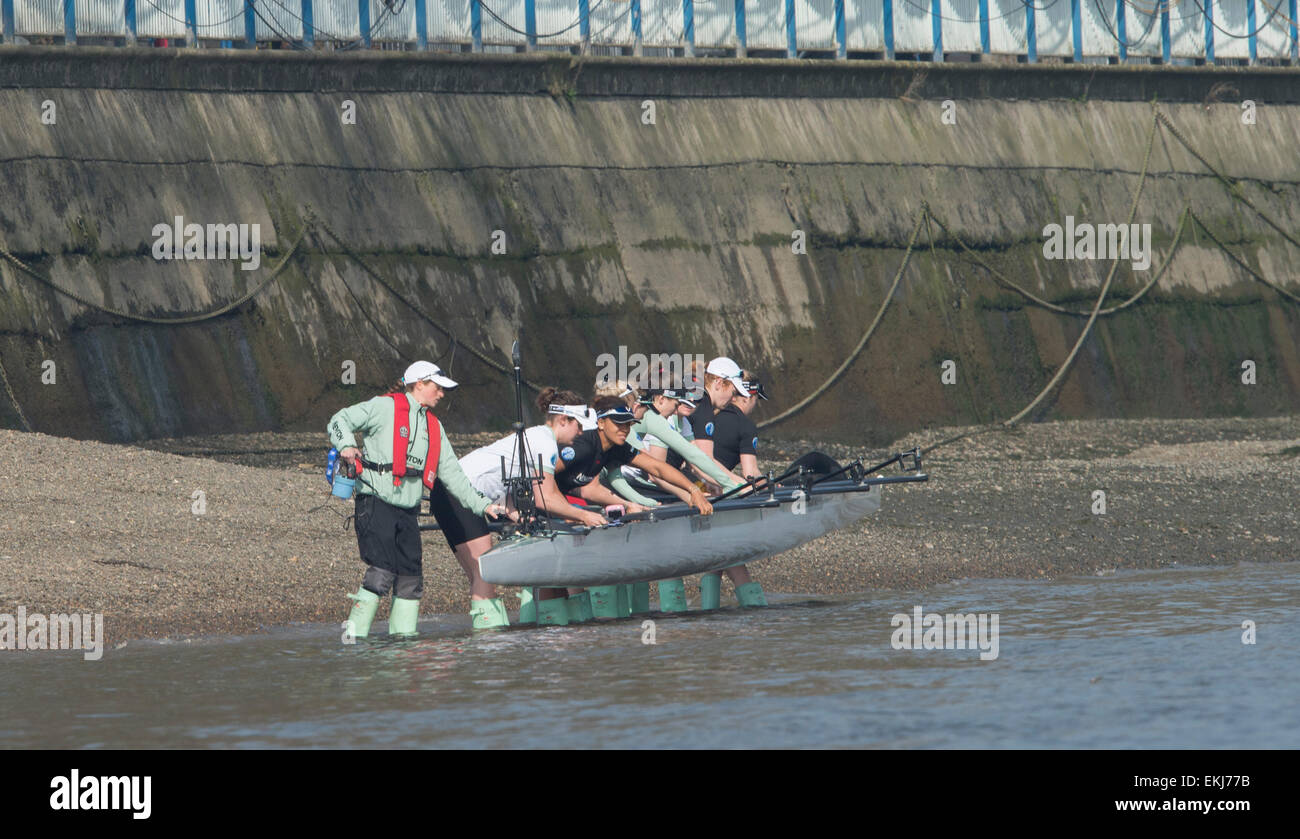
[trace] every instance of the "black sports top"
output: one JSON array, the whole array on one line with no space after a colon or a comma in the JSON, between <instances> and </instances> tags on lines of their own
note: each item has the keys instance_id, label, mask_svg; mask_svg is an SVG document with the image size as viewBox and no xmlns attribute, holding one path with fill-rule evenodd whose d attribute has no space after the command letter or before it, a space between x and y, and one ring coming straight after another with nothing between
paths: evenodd
<instances>
[{"instance_id":1,"label":"black sports top","mask_svg":"<svg viewBox=\"0 0 1300 839\"><path fill-rule=\"evenodd\" d=\"M570 446L559 447L557 466L563 462L563 471L557 470L555 474L556 483L561 491L570 494L593 481L604 468L630 463L638 453L632 446L625 443L602 451L598 429L592 429L584 432L577 437Z\"/></svg>"}]
</instances>

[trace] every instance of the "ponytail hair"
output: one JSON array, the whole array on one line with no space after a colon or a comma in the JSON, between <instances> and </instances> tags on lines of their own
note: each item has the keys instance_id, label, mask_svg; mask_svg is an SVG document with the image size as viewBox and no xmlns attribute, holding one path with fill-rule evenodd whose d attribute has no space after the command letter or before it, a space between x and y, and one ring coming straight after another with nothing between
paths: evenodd
<instances>
[{"instance_id":1,"label":"ponytail hair","mask_svg":"<svg viewBox=\"0 0 1300 839\"><path fill-rule=\"evenodd\" d=\"M549 415L549 406L553 404L576 405L585 405L586 401L578 394L570 390L563 390L553 386L549 386L543 389L536 398L535 404L544 421L548 423L553 415Z\"/></svg>"}]
</instances>

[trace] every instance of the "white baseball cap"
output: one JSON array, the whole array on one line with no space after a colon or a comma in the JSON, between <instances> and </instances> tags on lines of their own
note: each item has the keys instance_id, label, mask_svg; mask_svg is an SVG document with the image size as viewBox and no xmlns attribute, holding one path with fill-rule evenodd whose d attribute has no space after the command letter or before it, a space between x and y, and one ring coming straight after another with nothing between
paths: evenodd
<instances>
[{"instance_id":1,"label":"white baseball cap","mask_svg":"<svg viewBox=\"0 0 1300 839\"><path fill-rule=\"evenodd\" d=\"M437 365L427 361L417 361L408 367L403 377L403 384L408 385L421 381L431 380L444 388L449 389L457 387L457 382L445 376L442 371Z\"/></svg>"},{"instance_id":2,"label":"white baseball cap","mask_svg":"<svg viewBox=\"0 0 1300 839\"><path fill-rule=\"evenodd\" d=\"M706 373L720 377L729 381L735 386L738 393L742 396L750 396L742 377L742 371L738 364L728 357L718 357L709 362L706 368Z\"/></svg>"}]
</instances>

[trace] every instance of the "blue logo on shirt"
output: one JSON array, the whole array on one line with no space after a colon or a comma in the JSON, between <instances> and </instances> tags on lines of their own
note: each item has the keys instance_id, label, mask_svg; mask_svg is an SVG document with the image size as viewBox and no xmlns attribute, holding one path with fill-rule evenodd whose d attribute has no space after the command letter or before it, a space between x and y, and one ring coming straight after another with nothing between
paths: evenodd
<instances>
[{"instance_id":1,"label":"blue logo on shirt","mask_svg":"<svg viewBox=\"0 0 1300 839\"><path fill-rule=\"evenodd\" d=\"M753 447L756 451L758 444L758 438L754 436L752 443Z\"/></svg>"},{"instance_id":2,"label":"blue logo on shirt","mask_svg":"<svg viewBox=\"0 0 1300 839\"><path fill-rule=\"evenodd\" d=\"M705 425L705 434L711 436L714 430L714 422L710 422Z\"/></svg>"},{"instance_id":3,"label":"blue logo on shirt","mask_svg":"<svg viewBox=\"0 0 1300 839\"><path fill-rule=\"evenodd\" d=\"M550 463L553 467L554 466L557 460L557 456L556 455L552 455L550 459Z\"/></svg>"},{"instance_id":4,"label":"blue logo on shirt","mask_svg":"<svg viewBox=\"0 0 1300 839\"><path fill-rule=\"evenodd\" d=\"M560 451L560 455L566 462L571 461L575 458L576 454L574 449L571 447L566 447Z\"/></svg>"}]
</instances>

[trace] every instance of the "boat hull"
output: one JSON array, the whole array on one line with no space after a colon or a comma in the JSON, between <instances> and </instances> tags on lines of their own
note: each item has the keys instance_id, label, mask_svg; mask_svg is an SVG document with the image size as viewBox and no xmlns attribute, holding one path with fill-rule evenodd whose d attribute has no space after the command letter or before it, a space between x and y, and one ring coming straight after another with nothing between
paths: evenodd
<instances>
[{"instance_id":1,"label":"boat hull","mask_svg":"<svg viewBox=\"0 0 1300 839\"><path fill-rule=\"evenodd\" d=\"M483 580L497 585L576 587L659 580L713 571L773 556L855 522L880 508L881 486L862 491L809 496L796 503L784 503L766 507L718 510L711 516L692 515L597 529L581 535L531 536L509 538L478 559Z\"/></svg>"}]
</instances>

